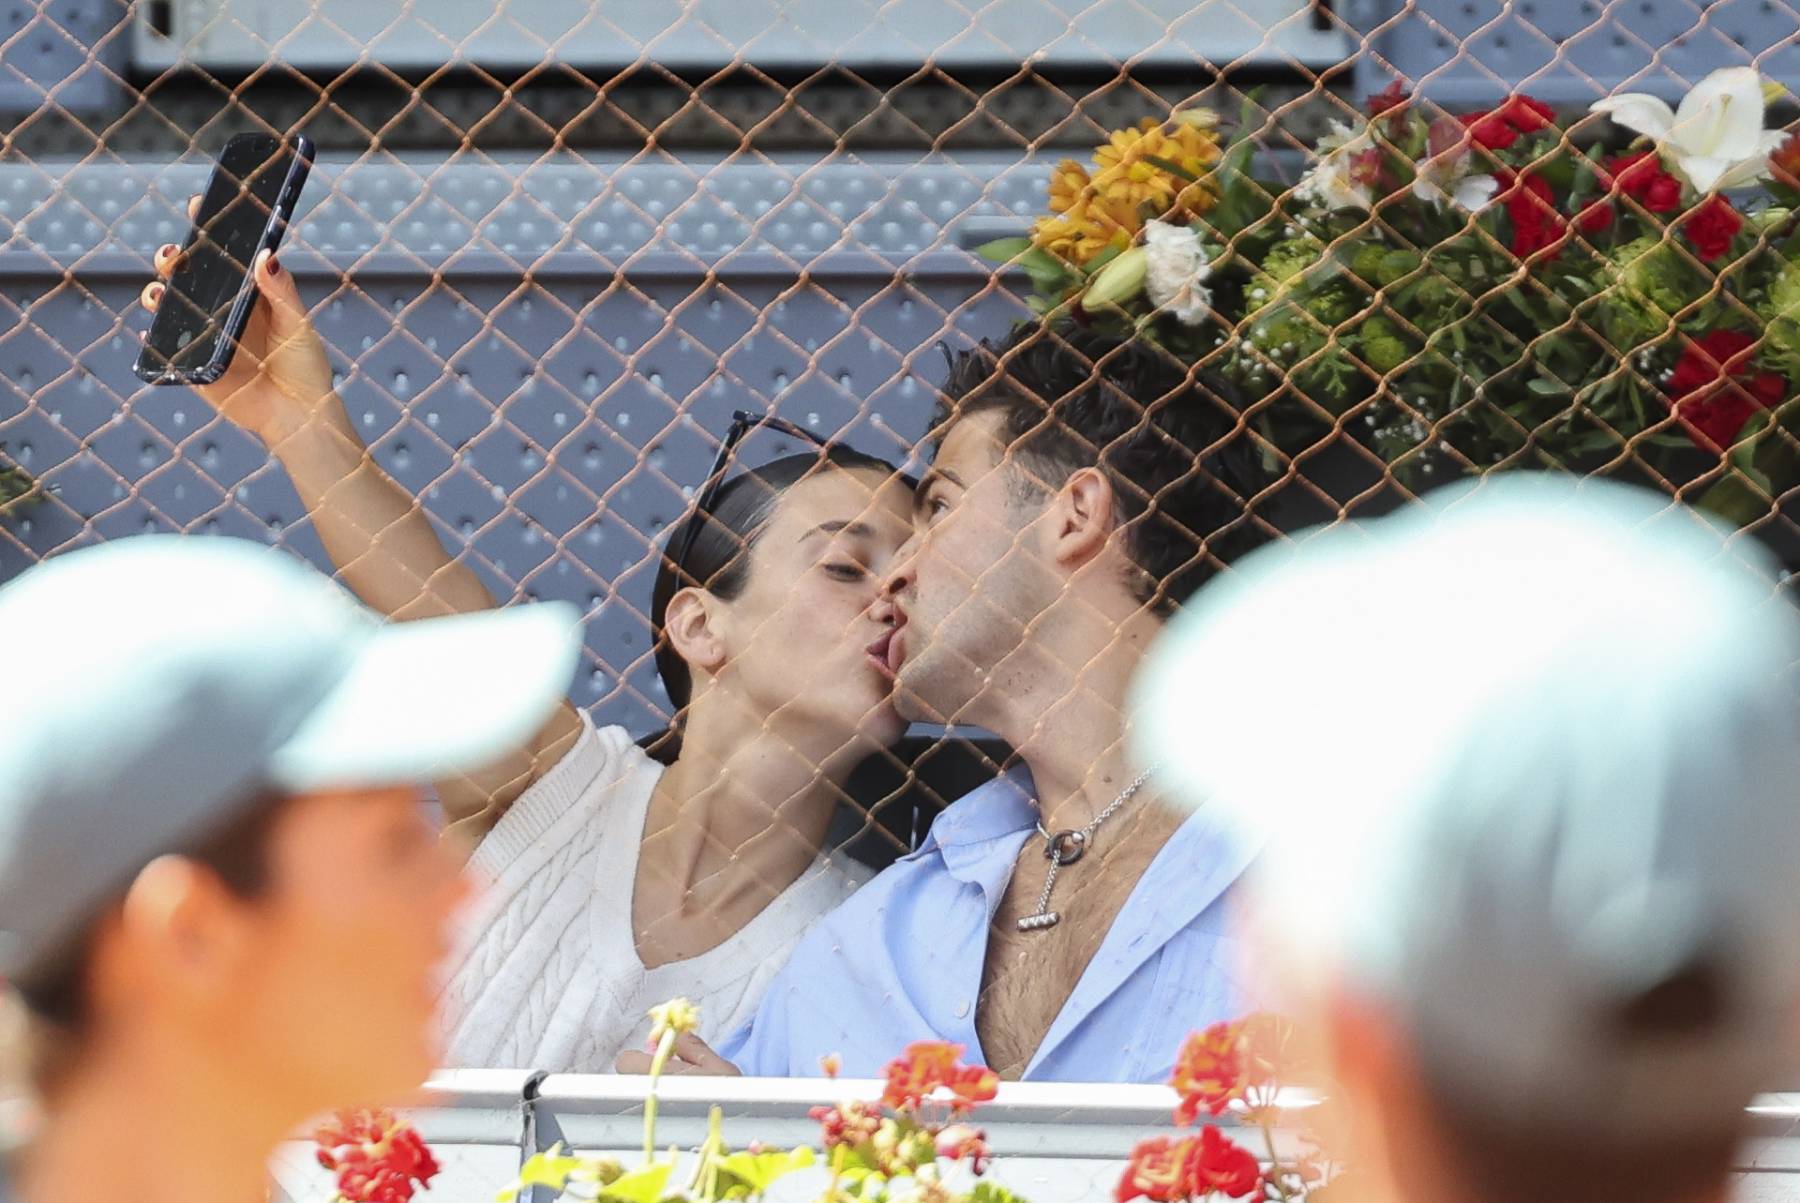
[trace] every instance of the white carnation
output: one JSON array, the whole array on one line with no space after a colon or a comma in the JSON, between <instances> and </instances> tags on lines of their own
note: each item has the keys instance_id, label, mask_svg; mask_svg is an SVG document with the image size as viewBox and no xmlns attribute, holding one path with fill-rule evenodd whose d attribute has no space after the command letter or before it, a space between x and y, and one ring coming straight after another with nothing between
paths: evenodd
<instances>
[{"instance_id":1,"label":"white carnation","mask_svg":"<svg viewBox=\"0 0 1800 1203\"><path fill-rule=\"evenodd\" d=\"M1146 272L1145 290L1156 309L1169 311L1181 324L1199 325L1211 311L1211 293L1204 285L1211 272L1211 261L1197 232L1186 227L1152 220L1145 225Z\"/></svg>"}]
</instances>

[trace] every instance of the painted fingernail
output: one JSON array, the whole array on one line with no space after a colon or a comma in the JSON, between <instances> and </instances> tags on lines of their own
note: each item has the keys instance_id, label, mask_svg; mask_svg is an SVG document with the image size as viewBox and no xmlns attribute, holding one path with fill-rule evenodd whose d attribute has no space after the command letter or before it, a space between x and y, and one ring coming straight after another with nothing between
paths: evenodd
<instances>
[{"instance_id":1,"label":"painted fingernail","mask_svg":"<svg viewBox=\"0 0 1800 1203\"><path fill-rule=\"evenodd\" d=\"M157 252L157 258L162 259L166 258L175 253L176 247L172 244L164 244Z\"/></svg>"},{"instance_id":2,"label":"painted fingernail","mask_svg":"<svg viewBox=\"0 0 1800 1203\"><path fill-rule=\"evenodd\" d=\"M271 255L267 262L268 273L273 277L280 274L281 268L277 258Z\"/></svg>"}]
</instances>

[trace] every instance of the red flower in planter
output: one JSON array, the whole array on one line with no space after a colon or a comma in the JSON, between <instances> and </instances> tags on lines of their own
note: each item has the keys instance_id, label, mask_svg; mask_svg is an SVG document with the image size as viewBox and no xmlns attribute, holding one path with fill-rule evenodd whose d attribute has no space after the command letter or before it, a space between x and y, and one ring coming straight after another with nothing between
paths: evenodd
<instances>
[{"instance_id":1,"label":"red flower in planter","mask_svg":"<svg viewBox=\"0 0 1800 1203\"><path fill-rule=\"evenodd\" d=\"M1175 1123L1185 1126L1194 1123L1201 1110L1218 1117L1232 1101L1243 1097L1247 1085L1242 1026L1235 1022L1220 1022L1188 1036L1179 1053L1170 1084L1182 1097L1175 1113Z\"/></svg>"},{"instance_id":2,"label":"red flower in planter","mask_svg":"<svg viewBox=\"0 0 1800 1203\"><path fill-rule=\"evenodd\" d=\"M1463 114L1460 119L1476 143L1488 150L1503 150L1512 147L1521 136L1548 128L1553 124L1554 112L1549 106L1533 98L1515 94L1494 109L1483 113Z\"/></svg>"},{"instance_id":3,"label":"red flower in planter","mask_svg":"<svg viewBox=\"0 0 1800 1203\"><path fill-rule=\"evenodd\" d=\"M337 1174L339 1196L351 1203L408 1203L418 1188L428 1185L440 1170L437 1162L418 1132L386 1110L343 1110L313 1133L320 1165Z\"/></svg>"},{"instance_id":4,"label":"red flower in planter","mask_svg":"<svg viewBox=\"0 0 1800 1203\"><path fill-rule=\"evenodd\" d=\"M939 1158L954 1161L967 1161L972 1172L978 1176L985 1173L991 1158L991 1151L987 1143L984 1131L965 1124L956 1124L944 1128L936 1136L936 1153Z\"/></svg>"},{"instance_id":5,"label":"red flower in planter","mask_svg":"<svg viewBox=\"0 0 1800 1203\"><path fill-rule=\"evenodd\" d=\"M1723 330L1707 333L1688 345L1674 369L1667 386L1674 413L1696 445L1715 454L1732 445L1757 409L1772 409L1781 402L1786 392L1784 379L1777 373L1750 371L1751 352L1757 340L1743 332Z\"/></svg>"},{"instance_id":6,"label":"red flower in planter","mask_svg":"<svg viewBox=\"0 0 1800 1203\"><path fill-rule=\"evenodd\" d=\"M1566 235L1565 220L1554 204L1552 189L1548 181L1539 176L1526 174L1503 182L1508 185L1504 198L1504 205L1512 225L1511 253L1521 260L1557 245Z\"/></svg>"},{"instance_id":7,"label":"red flower in planter","mask_svg":"<svg viewBox=\"0 0 1800 1203\"><path fill-rule=\"evenodd\" d=\"M1140 1142L1133 1150L1115 1191L1115 1203L1123 1203L1140 1197L1165 1203L1186 1198L1189 1193L1188 1160L1198 1141L1194 1138L1156 1137Z\"/></svg>"},{"instance_id":8,"label":"red flower in planter","mask_svg":"<svg viewBox=\"0 0 1800 1203\"><path fill-rule=\"evenodd\" d=\"M1208 1126L1200 1133L1199 1146L1190 1163L1189 1176L1194 1196L1216 1193L1232 1198L1245 1198L1259 1191L1263 1181L1260 1167L1255 1157L1243 1148L1225 1137L1217 1127Z\"/></svg>"},{"instance_id":9,"label":"red flower in planter","mask_svg":"<svg viewBox=\"0 0 1800 1203\"><path fill-rule=\"evenodd\" d=\"M1680 223L1681 232L1694 246L1700 258L1708 262L1716 261L1728 253L1732 241L1744 226L1744 219L1726 198L1715 193L1693 209Z\"/></svg>"},{"instance_id":10,"label":"red flower in planter","mask_svg":"<svg viewBox=\"0 0 1800 1203\"><path fill-rule=\"evenodd\" d=\"M1115 1191L1116 1203L1142 1198L1168 1203L1217 1193L1233 1198L1246 1198L1262 1188L1262 1172L1254 1156L1225 1137L1217 1127L1207 1126L1196 1136L1176 1138L1160 1137L1144 1140L1135 1147Z\"/></svg>"},{"instance_id":11,"label":"red flower in planter","mask_svg":"<svg viewBox=\"0 0 1800 1203\"><path fill-rule=\"evenodd\" d=\"M959 1060L964 1046L945 1042L918 1042L909 1046L903 1055L886 1068L887 1083L882 1098L883 1104L894 1110L914 1109L939 1088L948 1089L955 1096L951 1103L953 1110L962 1111L994 1098L998 1087L998 1075L986 1067L961 1065Z\"/></svg>"}]
</instances>

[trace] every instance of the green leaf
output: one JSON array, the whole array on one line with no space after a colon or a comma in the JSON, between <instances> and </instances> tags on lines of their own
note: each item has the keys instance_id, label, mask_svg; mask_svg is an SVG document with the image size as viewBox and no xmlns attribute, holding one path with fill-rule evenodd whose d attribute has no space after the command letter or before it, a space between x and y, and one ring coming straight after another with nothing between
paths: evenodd
<instances>
[{"instance_id":1,"label":"green leaf","mask_svg":"<svg viewBox=\"0 0 1800 1203\"><path fill-rule=\"evenodd\" d=\"M975 254L993 261L1005 263L1010 262L1031 249L1033 245L1030 238L1021 236L997 239L983 244L975 249Z\"/></svg>"},{"instance_id":2,"label":"green leaf","mask_svg":"<svg viewBox=\"0 0 1800 1203\"><path fill-rule=\"evenodd\" d=\"M740 1152L721 1159L717 1164L723 1179L727 1179L722 1198L737 1198L763 1193L780 1178L814 1164L814 1153L810 1147L800 1146L786 1152L767 1152L756 1154Z\"/></svg>"},{"instance_id":3,"label":"green leaf","mask_svg":"<svg viewBox=\"0 0 1800 1203\"><path fill-rule=\"evenodd\" d=\"M1058 294L1081 283L1081 275L1077 270L1058 257L1040 247L1033 247L1014 258L1012 262L1027 273L1036 289L1047 294Z\"/></svg>"},{"instance_id":4,"label":"green leaf","mask_svg":"<svg viewBox=\"0 0 1800 1203\"><path fill-rule=\"evenodd\" d=\"M1023 1197L989 1181L984 1180L976 1184L969 1196L971 1203L1028 1203Z\"/></svg>"},{"instance_id":5,"label":"green leaf","mask_svg":"<svg viewBox=\"0 0 1800 1203\"><path fill-rule=\"evenodd\" d=\"M1144 161L1177 178L1190 183L1197 182L1199 177L1172 161L1160 156L1146 154L1142 157Z\"/></svg>"},{"instance_id":6,"label":"green leaf","mask_svg":"<svg viewBox=\"0 0 1800 1203\"><path fill-rule=\"evenodd\" d=\"M542 1186L561 1192L565 1189L569 1178L585 1164L585 1158L561 1154L562 1146L559 1142L548 1151L534 1155L521 1167L517 1181L496 1197L502 1203L509 1203L523 1191Z\"/></svg>"},{"instance_id":7,"label":"green leaf","mask_svg":"<svg viewBox=\"0 0 1800 1203\"><path fill-rule=\"evenodd\" d=\"M672 1168L668 1163L659 1163L627 1173L602 1189L595 1198L608 1203L659 1203Z\"/></svg>"},{"instance_id":8,"label":"green leaf","mask_svg":"<svg viewBox=\"0 0 1800 1203\"><path fill-rule=\"evenodd\" d=\"M1529 380L1526 386L1529 391L1536 395L1550 397L1568 396L1572 391L1569 386L1559 381L1546 379L1540 377Z\"/></svg>"}]
</instances>

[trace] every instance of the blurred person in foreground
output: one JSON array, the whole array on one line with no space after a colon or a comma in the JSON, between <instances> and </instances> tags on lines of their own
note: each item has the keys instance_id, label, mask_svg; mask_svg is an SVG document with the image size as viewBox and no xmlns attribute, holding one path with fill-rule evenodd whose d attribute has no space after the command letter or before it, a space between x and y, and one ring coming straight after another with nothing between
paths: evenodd
<instances>
[{"instance_id":1,"label":"blurred person in foreground","mask_svg":"<svg viewBox=\"0 0 1800 1203\"><path fill-rule=\"evenodd\" d=\"M888 649L902 717L984 727L1017 751L1010 771L944 810L921 848L878 877L803 939L748 1027L688 1066L703 1071L817 1075L822 1055L838 1054L845 1074L873 1074L911 1040L952 1040L1004 1076L1031 1080L1150 1081L1166 1079L1188 1027L1239 1014L1247 1005L1226 903L1255 850L1202 815L1184 816L1156 804L1163 781L1130 760L1124 744L1129 683L1166 618L1258 535L1248 504L1259 488L1233 405L1218 383L1147 343L1034 324L955 356L930 433L931 464L914 496L914 534L885 581L895 632Z\"/></svg>"},{"instance_id":2,"label":"blurred person in foreground","mask_svg":"<svg viewBox=\"0 0 1800 1203\"><path fill-rule=\"evenodd\" d=\"M10 1005L25 1012L21 1066L32 1096L30 1132L10 1165L22 1203L131 1199L154 1203L262 1199L271 1150L306 1119L332 1107L393 1103L422 1083L438 1056L433 999L464 882L429 822L420 787L441 773L479 769L528 740L568 687L580 642L576 612L561 603L390 627L313 569L265 547L225 538L142 536L69 553L30 570L0 590L0 619L19 700L0 727L0 970Z\"/></svg>"},{"instance_id":3,"label":"blurred person in foreground","mask_svg":"<svg viewBox=\"0 0 1800 1203\"><path fill-rule=\"evenodd\" d=\"M729 459L696 488L695 504L670 531L647 606L658 671L676 715L669 732L640 741L621 726L598 727L566 698L525 746L504 761L436 783L452 840L488 888L465 928L445 990L448 1065L608 1073L621 1049L644 1046L650 1007L681 995L699 1004L703 1034L719 1036L746 1020L800 936L873 874L829 843L854 768L901 737L887 664L877 655L892 629L880 590L882 575L909 532L910 484L882 460L833 443L729 473ZM286 471L341 578L371 606L397 620L493 610L497 602L472 569L447 554L424 508L375 462L335 390L328 356L292 276L267 254L253 266L259 297L236 361L221 381L196 390L208 405L263 443ZM165 245L155 257L160 275L174 270L178 248ZM146 285L143 306L154 309L164 284Z\"/></svg>"},{"instance_id":4,"label":"blurred person in foreground","mask_svg":"<svg viewBox=\"0 0 1800 1203\"><path fill-rule=\"evenodd\" d=\"M1267 838L1245 894L1249 920L1275 951L1271 968L1334 1092L1327 1147L1351 1168L1334 1197L1410 1203L1709 1203L1723 1198L1754 1094L1794 1084L1792 1052L1800 1010L1800 740L1800 616L1758 547L1655 495L1601 482L1521 476L1431 496L1424 508L1262 552L1173 626L1144 676L1137 738L1144 753L1165 760L1171 792Z\"/></svg>"}]
</instances>

